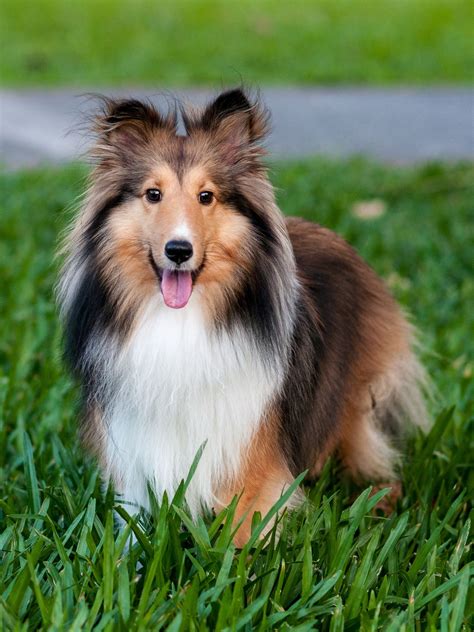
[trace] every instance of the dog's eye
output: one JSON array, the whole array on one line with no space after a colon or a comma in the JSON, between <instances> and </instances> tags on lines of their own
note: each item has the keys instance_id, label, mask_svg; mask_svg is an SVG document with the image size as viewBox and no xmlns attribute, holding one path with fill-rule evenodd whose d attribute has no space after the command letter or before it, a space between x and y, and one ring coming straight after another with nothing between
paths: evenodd
<instances>
[{"instance_id":1,"label":"dog's eye","mask_svg":"<svg viewBox=\"0 0 474 632\"><path fill-rule=\"evenodd\" d=\"M148 189L146 192L146 196L147 200L151 203L157 203L161 201L162 197L162 193L159 189L153 188L152 189Z\"/></svg>"},{"instance_id":2,"label":"dog's eye","mask_svg":"<svg viewBox=\"0 0 474 632\"><path fill-rule=\"evenodd\" d=\"M200 192L198 197L200 204L206 205L210 205L212 203L214 196L212 192L208 191L204 191Z\"/></svg>"}]
</instances>

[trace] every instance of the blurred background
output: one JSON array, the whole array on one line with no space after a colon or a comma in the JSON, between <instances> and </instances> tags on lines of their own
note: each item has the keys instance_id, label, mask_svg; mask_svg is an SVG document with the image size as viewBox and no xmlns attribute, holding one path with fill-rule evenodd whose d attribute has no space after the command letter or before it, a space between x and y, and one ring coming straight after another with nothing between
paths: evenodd
<instances>
[{"instance_id":1,"label":"blurred background","mask_svg":"<svg viewBox=\"0 0 474 632\"><path fill-rule=\"evenodd\" d=\"M468 629L469 547L469 471L472 475L474 381L474 284L472 247L474 243L474 142L473 131L474 0L0 0L0 630L189 629L188 618L199 629L265 629L265 622L282 621L271 629L337 630L348 629ZM262 550L259 565L231 561L214 532L211 556L172 512L159 536L147 530L148 542L159 543L158 553L143 565L114 542L111 496L104 499L96 467L86 460L76 441L78 392L61 359L61 330L54 298L59 237L84 194L89 169L81 158L89 140L78 128L93 105L86 92L148 97L164 104L177 93L183 100L199 103L222 88L243 83L260 90L273 115L269 171L282 212L317 221L343 235L381 275L420 331L420 354L435 387L429 411L437 421L430 436L409 442L402 503L389 521L373 515L356 537L352 520L362 509L347 511L357 493L329 468L311 492L316 511L310 510L293 535L282 537L277 559ZM199 542L206 542L207 532L199 527ZM146 582L136 574L137 569L146 568ZM328 577L329 585L308 586ZM332 575L340 562L341 576Z\"/></svg>"},{"instance_id":2,"label":"blurred background","mask_svg":"<svg viewBox=\"0 0 474 632\"><path fill-rule=\"evenodd\" d=\"M274 115L274 131L270 141L271 153L279 157L321 154L336 156L363 154L392 162L469 158L473 156L472 98L474 21L472 0L261 0L185 0L25 0L3 0L0 4L2 54L0 58L2 163L13 168L77 157L84 148L76 130L78 120L92 105L77 95L86 92L146 95L163 102L171 92L189 101L200 102L218 89L241 83L260 88Z\"/></svg>"}]
</instances>

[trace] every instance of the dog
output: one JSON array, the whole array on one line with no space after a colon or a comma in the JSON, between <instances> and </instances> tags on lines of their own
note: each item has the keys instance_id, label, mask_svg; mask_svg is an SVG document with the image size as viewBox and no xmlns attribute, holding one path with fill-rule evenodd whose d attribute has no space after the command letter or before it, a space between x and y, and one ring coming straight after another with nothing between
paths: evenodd
<instances>
[{"instance_id":1,"label":"dog","mask_svg":"<svg viewBox=\"0 0 474 632\"><path fill-rule=\"evenodd\" d=\"M269 113L259 101L240 88L223 92L202 110L180 109L186 134L178 134L177 108L163 114L146 101L106 99L94 122L93 170L85 200L65 242L66 256L59 283L59 299L65 334L65 354L83 392L82 439L122 498L136 508L148 508L148 484L157 496L172 495L185 478L201 445L206 445L185 497L192 515L223 508L237 495L235 544L242 546L250 536L253 511L267 512L302 471L315 478L329 455L337 453L346 469L356 480L397 482L400 438L410 427L428 428L424 394L424 370L414 354L414 331L380 278L341 237L321 226L296 218L285 218L277 206L264 161L263 141L269 129ZM301 500L297 491L287 503L292 506Z\"/></svg>"}]
</instances>

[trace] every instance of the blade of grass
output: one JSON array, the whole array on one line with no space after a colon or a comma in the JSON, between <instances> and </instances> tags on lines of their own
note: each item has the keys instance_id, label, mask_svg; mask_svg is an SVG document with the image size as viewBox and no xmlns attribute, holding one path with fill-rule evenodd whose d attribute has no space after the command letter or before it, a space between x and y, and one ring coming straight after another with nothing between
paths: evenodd
<instances>
[{"instance_id":1,"label":"blade of grass","mask_svg":"<svg viewBox=\"0 0 474 632\"><path fill-rule=\"evenodd\" d=\"M457 590L457 595L454 601L451 614L451 619L449 625L449 632L458 632L461 630L464 620L465 609L468 591L471 577L473 574L473 567L471 564L467 564L459 574L459 584Z\"/></svg>"},{"instance_id":2,"label":"blade of grass","mask_svg":"<svg viewBox=\"0 0 474 632\"><path fill-rule=\"evenodd\" d=\"M41 503L38 483L31 442L27 432L23 432L23 448L24 460L25 474L30 507L35 514L39 514Z\"/></svg>"}]
</instances>

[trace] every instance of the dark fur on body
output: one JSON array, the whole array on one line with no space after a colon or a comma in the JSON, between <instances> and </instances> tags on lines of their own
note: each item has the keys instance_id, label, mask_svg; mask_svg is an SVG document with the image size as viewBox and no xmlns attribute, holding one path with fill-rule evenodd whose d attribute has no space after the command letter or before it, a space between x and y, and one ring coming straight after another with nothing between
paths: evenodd
<instances>
[{"instance_id":1,"label":"dark fur on body","mask_svg":"<svg viewBox=\"0 0 474 632\"><path fill-rule=\"evenodd\" d=\"M419 384L424 377L411 349L411 330L383 283L351 247L331 231L296 218L282 220L262 159L261 141L268 128L268 113L257 103L252 103L240 89L222 94L201 113L183 112L187 136L176 136L176 113L162 116L152 106L134 101L104 101L104 112L96 119L97 142L93 151L96 164L86 202L67 242L68 256L62 276L60 298L65 323L66 351L69 362L82 385L85 405L83 436L113 479L115 473L107 465L105 411L115 396L114 387L106 374L143 316L145 303L157 292L158 265L153 256L159 249L147 232L151 209L145 209L140 227L136 215L145 180L158 164L171 171L180 206L187 176L195 171L216 189L216 206L211 217L199 208L187 217L202 242L201 256L193 273L209 328L217 336L243 331L275 385L248 444L236 446L241 458L239 470L214 482L215 494L222 502L244 489L240 512L268 508L294 476L307 469L315 475L330 452L337 451L353 475L371 479L393 477L396 457L388 435L407 424L427 425ZM173 213L171 207L157 221L157 233L165 235ZM222 225L216 238L211 227ZM241 537L248 535L248 521ZM120 475L114 479L120 488Z\"/></svg>"}]
</instances>

